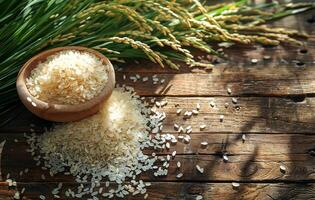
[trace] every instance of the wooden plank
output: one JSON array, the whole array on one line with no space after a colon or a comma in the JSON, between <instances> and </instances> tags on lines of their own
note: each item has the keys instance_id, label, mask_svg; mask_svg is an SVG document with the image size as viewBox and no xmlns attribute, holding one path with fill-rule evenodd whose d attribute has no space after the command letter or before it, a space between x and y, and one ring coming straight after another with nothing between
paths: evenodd
<instances>
[{"instance_id":1,"label":"wooden plank","mask_svg":"<svg viewBox=\"0 0 315 200\"><path fill-rule=\"evenodd\" d=\"M143 180L152 181L156 181L160 180L167 181L187 181L191 180L198 181L244 181L249 182L253 181L262 182L271 181L275 182L290 181L310 181L315 182L314 171L313 167L315 163L314 156L314 144L315 136L311 135L278 135L252 134L247 137L244 143L238 134L229 135L217 134L210 135L194 134L190 143L186 144L179 142L168 151L156 152L160 155L171 154L175 149L178 155L170 162L169 175L166 177L158 178L154 177L152 172L145 173L142 177ZM2 151L1 162L1 167L2 177L6 177L7 173L16 180L25 182L32 181L56 181L73 182L74 180L72 176L58 175L52 178L47 171L43 171L40 167L37 167L30 154L26 152L27 146L21 133L18 138L19 142L15 143L12 135L1 135L7 140ZM205 169L205 173L202 175L197 172L195 168L196 163ZM179 171L183 172L186 176L179 180L175 177ZM200 142L205 140L209 142L207 148L200 147ZM280 165L285 165L288 170L284 173L280 172ZM176 164L179 160L182 164L182 170L176 169ZM223 152L228 156L229 160L225 163L222 158ZM26 168L30 170L27 174L19 175L20 171L26 170ZM42 180L41 176L43 173L47 180ZM152 153L149 149L146 153ZM1 137L0 141L4 140Z\"/></svg>"},{"instance_id":2,"label":"wooden plank","mask_svg":"<svg viewBox=\"0 0 315 200\"><path fill-rule=\"evenodd\" d=\"M315 107L315 98L298 99L274 98L264 98L258 97L238 98L236 106L231 103L231 98L184 98L162 98L170 103L165 106L161 110L166 112L166 118L164 122L164 131L174 131L173 125L176 123L185 127L189 125L193 126L193 132L201 132L199 126L206 123L207 127L204 131L211 132L243 132L278 133L314 133L315 127L314 121L315 117L314 113ZM183 108L183 111L195 109L198 102L201 106L199 114L188 119L183 119L182 115L177 117L175 105L179 103L179 108ZM212 101L216 103L214 109L208 104ZM224 115L224 120L220 122L220 115ZM225 103L229 103L229 107L225 109ZM294 102L298 100L304 100L300 102Z\"/></svg>"},{"instance_id":3,"label":"wooden plank","mask_svg":"<svg viewBox=\"0 0 315 200\"><path fill-rule=\"evenodd\" d=\"M241 184L239 188L233 188L231 183L204 183L188 182L184 183L168 182L155 182L148 189L148 199L153 200L175 200L180 199L191 200L195 200L196 196L201 195L207 200L213 199L228 200L269 200L273 199L282 200L304 200L306 199L313 200L315 195L315 184L264 184L266 183L259 184L255 183L245 184ZM40 194L46 194L47 199L52 199L51 193L50 191L58 185L55 183L22 183L18 183L19 190L24 187L27 189L22 199L38 199ZM11 199L12 195L0 190L0 197L4 200ZM135 196L130 196L124 199L135 200L143 199L142 195ZM67 183L63 184L65 188L75 188L76 184ZM61 199L72 199L63 195L62 194ZM103 187L104 183L101 184Z\"/></svg>"},{"instance_id":4,"label":"wooden plank","mask_svg":"<svg viewBox=\"0 0 315 200\"><path fill-rule=\"evenodd\" d=\"M126 73L116 73L117 83L124 84L134 87L138 94L144 96L227 96L227 87L231 88L234 96L246 96L250 95L263 96L276 96L299 95L315 95L315 82L314 78L315 72L314 64L303 67L295 67L283 65L253 66L251 67L245 64L239 66L219 67L214 69L212 73L206 74L193 74L189 73L179 74L160 74L157 76L160 80L164 79L166 81L162 84L153 84L152 80L144 83L142 81L134 82L129 79L123 81L123 75ZM151 77L156 73L142 73L141 76L146 76ZM128 77L137 75L135 73L127 73Z\"/></svg>"},{"instance_id":5,"label":"wooden plank","mask_svg":"<svg viewBox=\"0 0 315 200\"><path fill-rule=\"evenodd\" d=\"M315 120L315 98L309 97L303 98L293 98L255 97L243 97L237 98L237 104L233 104L231 97L169 97L157 99L169 101L167 105L159 110L166 113L166 118L164 122L164 132L174 131L174 123L184 126L192 125L193 133L201 133L205 132L210 133L240 133L238 132L252 133L314 133L315 127L314 118ZM21 110L21 115L13 121L0 129L0 133L6 133L10 132L15 133L30 132L30 122L36 125L35 129L41 132L43 127L51 124L35 117L25 109ZM194 116L187 120L183 119L183 113L187 110L195 109L197 102L202 106L198 115ZM176 104L179 104L178 108L184 109L179 117L176 113ZM201 131L198 127L203 124L207 124L207 128ZM208 104L213 101L215 104L214 109ZM220 123L220 115L224 115L224 120ZM229 107L225 109L225 103L229 103Z\"/></svg>"},{"instance_id":6,"label":"wooden plank","mask_svg":"<svg viewBox=\"0 0 315 200\"><path fill-rule=\"evenodd\" d=\"M191 139L190 144L180 140L175 144L171 144L170 149L161 151L154 150L145 150L146 155L155 152L159 155L171 154L173 151L177 151L177 155L220 155L224 152L230 155L252 155L253 151L258 156L277 155L282 154L290 156L290 154L308 154L311 156L315 156L315 135L289 134L245 134L245 140L242 139L242 134L233 133L228 135L224 134L210 133L203 133L199 134L191 134ZM5 158L17 157L16 158L27 156L26 149L29 147L25 140L24 136L21 134L0 134L0 141L6 141L5 146ZM208 146L202 146L200 142L208 142ZM177 132L172 135L177 136ZM31 160L31 156L26 158ZM17 143L13 141L17 139Z\"/></svg>"},{"instance_id":7,"label":"wooden plank","mask_svg":"<svg viewBox=\"0 0 315 200\"><path fill-rule=\"evenodd\" d=\"M188 149L196 149L193 155L178 155L170 162L169 173L168 177L154 177L152 172L145 173L140 177L144 180L157 181L157 180L172 181L190 181L188 180L203 181L260 181L315 181L315 175L313 166L315 165L314 152L303 152L303 148L306 151L308 147L314 148L311 143L314 141L314 137L309 137L303 138L300 136L291 137L290 139L271 142L271 140L280 138L280 136L276 137L268 137L265 135L258 135L255 142L254 136L249 138L242 146L240 142L230 143L228 139L223 146L224 148L219 147L223 141L216 141L210 142L209 149L202 152L201 148L194 142L185 145L181 144L177 147L179 153L191 153ZM51 178L49 173L36 166L36 162L32 160L31 154L26 152L26 147L25 143L15 143L11 140L7 140L2 151L1 162L1 166L2 180L9 173L11 177L19 181L25 182L34 181L43 181L40 175L44 174L48 182L58 181L73 182L73 177L60 174ZM198 173L195 167L196 163L205 168L205 174ZM279 168L281 164L285 165L287 169L286 173L281 172ZM179 180L175 176L180 171L184 173L184 177ZM229 161L224 161L222 157L224 151L228 155ZM182 164L181 170L177 169L176 164L179 160ZM20 176L19 173L27 168L29 172ZM304 142L309 138L308 145L304 146ZM206 155L202 153L212 153L212 155ZM261 142L270 143L260 145ZM234 145L239 143L239 148ZM264 136L269 139L263 139Z\"/></svg>"}]
</instances>

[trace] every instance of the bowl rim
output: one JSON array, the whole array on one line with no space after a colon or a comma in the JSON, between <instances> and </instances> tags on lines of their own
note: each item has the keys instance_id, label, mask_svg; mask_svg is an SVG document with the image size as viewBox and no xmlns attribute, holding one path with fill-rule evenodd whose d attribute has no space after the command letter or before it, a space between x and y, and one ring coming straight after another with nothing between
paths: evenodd
<instances>
[{"instance_id":1,"label":"bowl rim","mask_svg":"<svg viewBox=\"0 0 315 200\"><path fill-rule=\"evenodd\" d=\"M114 88L115 84L115 78L114 69L111 63L108 58L99 52L93 49L85 47L79 46L66 46L62 47L59 47L46 50L36 55L31 58L23 65L18 74L16 85L19 96L30 103L33 102L35 103L35 108L42 110L49 110L51 113L65 111L70 112L78 112L86 110L94 106L102 101L106 99L106 97L110 95ZM77 104L59 104L46 102L39 99L31 95L26 85L27 71L33 64L35 65L29 72L29 73L37 66L38 62L41 62L45 60L50 56L62 51L66 51L67 50L71 50L84 51L92 54L96 56L101 59L105 66L108 73L108 79L105 86L100 92L100 93L91 99L85 102ZM31 101L28 100L29 97ZM37 62L37 64L33 63Z\"/></svg>"}]
</instances>

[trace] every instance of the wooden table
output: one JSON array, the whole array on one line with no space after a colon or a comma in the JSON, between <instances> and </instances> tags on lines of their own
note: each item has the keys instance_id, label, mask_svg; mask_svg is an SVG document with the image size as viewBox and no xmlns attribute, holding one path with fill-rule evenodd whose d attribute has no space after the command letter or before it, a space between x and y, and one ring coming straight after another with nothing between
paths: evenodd
<instances>
[{"instance_id":1,"label":"wooden table","mask_svg":"<svg viewBox=\"0 0 315 200\"><path fill-rule=\"evenodd\" d=\"M193 125L192 141L188 144L179 143L171 148L168 153L176 149L178 155L171 162L168 176L163 178L156 178L150 173L144 174L141 178L152 183L148 190L150 200L165 199L194 199L199 193L206 199L249 199L283 200L288 199L315 199L315 73L315 24L309 23L314 15L314 10L301 15L289 17L275 23L275 25L298 29L311 35L305 47L287 46L271 48L264 48L260 46L249 48L237 46L226 50L229 57L229 61L217 64L212 71L191 70L183 66L180 71L173 71L169 69L163 69L151 64L142 63L138 65L132 64L116 74L118 82L133 86L140 95L148 97L154 97L167 100L168 104L163 109L167 115L164 125L164 132L176 134L173 128L174 122L184 125ZM29 123L35 124L37 133L42 132L42 127L48 123L36 118L22 107L16 111L20 115L9 124L1 128L0 141L6 141L2 143L1 166L0 199L11 199L15 191L9 190L6 181L7 172L18 181L18 189L26 188L25 199L37 199L41 193L50 194L51 189L61 182L65 185L75 186L73 178L63 175L52 177L35 165L30 154L25 151L27 147L22 133L30 131ZM165 83L154 85L150 82L145 83L139 82L126 81L122 78L124 74L131 75L151 76L156 73L158 77L165 79ZM200 113L188 120L184 120L176 115L175 103L185 110L194 108L198 102L201 106ZM176 179L176 161L181 161L184 175L182 179ZM205 172L202 176L195 168L196 163L205 168ZM209 141L209 146L204 149L199 146L201 141ZM231 97L237 97L238 101L237 108L231 102ZM199 126L204 123L208 126L204 131L199 131ZM30 170L21 177L18 173L26 168ZM240 182L240 187L232 188L232 182ZM222 158L224 152L229 157L226 163ZM258 59L258 63L254 65L250 62L252 58ZM262 60L264 55L272 56L270 60ZM215 109L209 106L210 101L215 101ZM228 95L227 88L231 88L233 95ZM219 119L219 115L225 115L222 123ZM143 199L139 195L128 199ZM304 48L308 51L299 52L299 48ZM229 108L224 107L225 102L229 102ZM285 166L285 171L280 170L281 165ZM40 177L44 172L46 179ZM245 135L245 141L241 138Z\"/></svg>"}]
</instances>

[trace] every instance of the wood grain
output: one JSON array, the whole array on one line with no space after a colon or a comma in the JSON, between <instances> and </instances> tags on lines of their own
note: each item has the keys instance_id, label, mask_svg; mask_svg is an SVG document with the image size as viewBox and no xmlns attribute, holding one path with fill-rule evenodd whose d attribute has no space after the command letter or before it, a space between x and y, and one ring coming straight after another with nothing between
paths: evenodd
<instances>
[{"instance_id":1,"label":"wood grain","mask_svg":"<svg viewBox=\"0 0 315 200\"><path fill-rule=\"evenodd\" d=\"M141 178L153 183L148 189L149 200L158 200L162 199L173 200L177 199L194 200L199 193L207 200L217 199L228 200L294 200L315 199L315 178L314 173L315 157L315 55L315 27L306 21L315 14L311 11L301 15L293 16L274 22L271 26L292 28L312 35L307 42L302 46L285 45L271 48L257 45L249 47L238 45L224 50L229 60L220 59L211 72L200 69L191 69L183 64L180 71L159 68L156 64L141 61L139 64L131 62L127 63L122 70L115 74L119 84L126 84L134 87L138 94L149 98L156 97L160 100L167 100L168 104L160 110L166 113L163 132L177 134L173 128L174 122L184 126L192 125L193 130L191 134L192 140L188 145L178 141L176 146L172 145L169 151L160 151L157 155L164 155L176 150L178 155L171 162L169 170L169 176L156 178L149 172L143 174ZM18 189L26 187L26 193L23 199L38 199L40 194L49 194L54 187L61 181L68 187L77 186L72 177L63 175L52 177L45 171L36 166L29 153L25 151L27 147L23 137L23 132L29 132L31 128L40 134L45 126L49 127L52 123L36 118L21 106L16 113L20 116L4 127L0 127L0 142L6 140L1 155L1 181L5 180L8 172L18 183ZM186 120L176 114L175 104L179 104L183 111L193 109L197 103L201 103L201 109L198 115ZM161 79L165 79L164 83L155 85L150 81L133 83L128 78L136 74L149 77L155 74ZM15 190L8 190L7 183L0 181L0 199L12 199ZM180 180L175 177L179 171L176 167L176 161L181 161L184 175ZM195 51L197 59L207 59L211 62L218 59ZM205 173L200 175L195 168L196 163L205 168ZM239 188L232 188L232 181L242 182ZM205 149L200 146L200 141L206 141L210 144ZM19 176L19 172L26 168L30 169L27 174ZM232 104L231 97L238 97L238 105ZM131 196L126 199L139 200L143 196ZM229 159L226 163L222 158L223 153L227 153ZM199 128L200 124L206 124L207 128L201 132ZM259 59L256 65L251 64L251 58ZM216 105L213 109L209 105L209 101L214 101ZM285 172L280 172L280 165L287 167ZM233 91L231 96L227 94L228 86ZM218 121L221 114L225 116L223 122ZM270 60L262 60L265 55L270 56ZM307 53L301 53L299 49L307 49ZM242 141L242 134L246 134L246 140ZM45 174L46 179L42 181L41 174ZM127 75L127 80L123 80L123 75ZM223 107L228 102L229 108ZM30 127L31 122L36 127ZM49 195L46 199L53 199ZM148 149L146 153L152 153ZM62 199L70 199L63 196ZM18 138L18 142L13 141Z\"/></svg>"},{"instance_id":2,"label":"wood grain","mask_svg":"<svg viewBox=\"0 0 315 200\"><path fill-rule=\"evenodd\" d=\"M171 144L170 149L165 149L162 151L155 151L156 153L161 155L170 154L174 151L176 151L178 155L220 155L225 152L231 155L251 155L255 151L256 156L265 155L277 155L281 154L290 156L290 154L308 154L311 156L315 156L315 135L293 134L248 134L232 133L228 135L218 133L196 133L190 135L191 139L190 144L180 140L175 144ZM16 155L23 157L27 155L26 150L28 147L23 134L0 134L0 141L5 141L5 153L9 154L3 158L10 158ZM202 146L200 142L208 142L208 146ZM149 149L144 152L150 155L153 151ZM245 135L245 140L242 139L242 135ZM172 134L177 137L177 132Z\"/></svg>"},{"instance_id":3,"label":"wood grain","mask_svg":"<svg viewBox=\"0 0 315 200\"><path fill-rule=\"evenodd\" d=\"M176 200L180 199L191 200L195 200L197 195L202 195L207 200L217 199L224 200L270 200L274 199L279 200L304 200L306 199L313 200L315 195L315 184L272 184L242 183L239 188L233 188L231 183L210 183L188 182L183 183L171 182L155 182L148 188L149 200L159 200L163 199L168 200ZM50 191L58 185L55 183L22 183L18 183L19 190L24 187L27 188L23 199L38 199L40 194L48 194L47 199L52 198L50 195ZM0 189L0 196L2 200L9 200L12 196L6 192ZM131 196L125 199L138 200L144 197L140 195L135 196ZM75 184L65 183L64 188L75 188ZM72 198L62 196L62 200Z\"/></svg>"},{"instance_id":4,"label":"wood grain","mask_svg":"<svg viewBox=\"0 0 315 200\"><path fill-rule=\"evenodd\" d=\"M296 137L286 143L282 141L259 145L260 142L268 142L268 140L255 141L250 139L242 145L236 147L235 143L226 142L222 147L222 141L217 141L210 142L211 147L207 150L200 150L201 148L195 141L189 144L176 146L179 154L170 162L169 173L168 177L154 177L152 172L147 172L141 175L141 179L145 180L156 181L160 180L167 181L189 181L189 180L210 182L213 181L251 181L260 182L271 181L275 182L290 181L308 181L315 182L314 170L313 166L315 165L314 152L300 152L304 150L307 151L307 146L303 147L302 139L298 140ZM2 180L4 180L8 173L13 178L19 181L26 182L36 181L49 182L59 181L70 182L74 181L73 177L60 174L51 178L48 172L36 166L36 162L32 160L31 154L26 152L26 145L22 143L16 143L9 139L2 150L1 165ZM195 167L196 163L205 169L205 174L198 173ZM184 173L184 177L179 180L175 176L180 171ZM280 165L285 165L288 170L284 173L280 171ZM179 171L176 166L177 161L182 162L182 167ZM29 168L29 172L19 176L19 172ZM224 152L228 157L228 161L224 161L222 157ZM45 175L46 179L42 181L41 174ZM276 152L276 148L285 147ZM193 150L194 148L196 152L188 152ZM275 148L269 151L268 148ZM168 152L161 152L162 155Z\"/></svg>"},{"instance_id":5,"label":"wood grain","mask_svg":"<svg viewBox=\"0 0 315 200\"><path fill-rule=\"evenodd\" d=\"M239 132L252 133L314 133L315 127L315 98L309 97L276 98L272 97L243 97L237 98L237 104L232 104L232 97L215 97L211 98L201 97L167 97L163 98L158 98L158 101L163 100L169 101L167 105L159 110L166 113L166 118L164 122L164 132L174 131L174 123L184 126L192 125L193 129L193 133L211 132L220 133L235 133ZM44 126L48 126L51 124L35 117L24 109L21 109L21 114L13 121L0 129L0 133L14 133L29 132L31 123L37 126L34 129L41 132ZM186 120L183 119L183 114L186 110L190 111L195 108L198 102L201 106L200 113ZM177 107L183 109L182 113L179 117L176 113L177 108L174 105L180 105ZM203 124L207 124L207 128L202 131L198 127ZM220 122L219 116L224 114L224 121ZM214 102L215 106L211 107L209 102ZM225 108L225 103L229 103L229 107ZM146 100L150 103L150 98Z\"/></svg>"},{"instance_id":6,"label":"wood grain","mask_svg":"<svg viewBox=\"0 0 315 200\"><path fill-rule=\"evenodd\" d=\"M137 82L133 82L129 79L123 80L123 75L126 73L117 73L116 77L118 83L122 83L134 87L136 92L142 96L223 96L227 96L227 88L231 88L233 96L247 96L251 95L262 96L277 96L300 95L314 95L315 81L313 78L315 74L314 68L315 64L303 67L298 67L282 65L272 65L258 67L254 65L254 67L244 64L241 66L215 68L212 73L205 74L193 74L189 73L179 74L160 74L157 76L160 80L164 79L165 83L155 85L150 81L144 83L139 81ZM142 76L152 77L155 73L143 73ZM129 73L125 76L135 76L137 73Z\"/></svg>"}]
</instances>

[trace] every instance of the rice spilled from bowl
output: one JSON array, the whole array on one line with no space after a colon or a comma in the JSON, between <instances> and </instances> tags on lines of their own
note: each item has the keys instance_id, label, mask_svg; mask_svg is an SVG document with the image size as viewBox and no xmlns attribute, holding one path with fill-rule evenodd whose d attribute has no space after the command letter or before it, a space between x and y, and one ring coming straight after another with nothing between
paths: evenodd
<instances>
[{"instance_id":1,"label":"rice spilled from bowl","mask_svg":"<svg viewBox=\"0 0 315 200\"><path fill-rule=\"evenodd\" d=\"M169 163L169 159L170 155L157 157L155 153L151 155L144 155L143 150L149 148L158 150L165 148L165 143L169 140L174 139L174 135L166 134L160 135L160 127L165 116L165 113L161 113L147 107L130 87L124 88L115 88L111 96L103 106L100 112L90 117L77 122L74 122L57 125L50 131L46 131L43 135L37 136L34 134L26 136L35 160L41 163L45 168L49 169L51 175L61 173L74 175L78 183L92 182L91 186L84 188L83 184L79 186L76 190L66 189L65 196L78 198L85 197L102 198L123 197L130 194L134 195L146 193L146 188L151 183L145 183L137 177L145 171L152 170L155 176L162 176L167 175L169 164L164 164L161 166L157 166L157 161L164 161L164 163ZM115 183L115 188L100 189L100 181L109 181ZM149 135L152 131L156 135ZM105 186L109 186L108 182Z\"/></svg>"}]
</instances>

